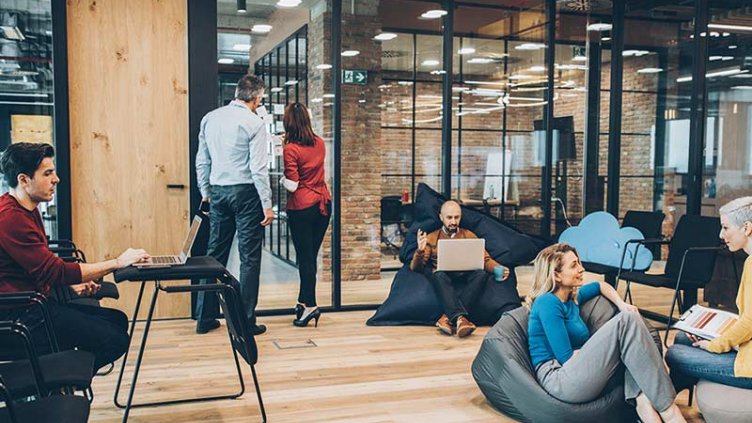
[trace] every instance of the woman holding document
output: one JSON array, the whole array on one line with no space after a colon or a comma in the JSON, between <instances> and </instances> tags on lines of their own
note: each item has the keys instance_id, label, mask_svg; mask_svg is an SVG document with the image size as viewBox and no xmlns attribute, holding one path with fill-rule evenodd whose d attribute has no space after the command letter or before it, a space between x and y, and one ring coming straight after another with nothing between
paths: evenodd
<instances>
[{"instance_id":1,"label":"woman holding document","mask_svg":"<svg viewBox=\"0 0 752 423\"><path fill-rule=\"evenodd\" d=\"M677 334L674 343L666 352L666 360L671 370L670 374L677 391L690 387L696 383L699 378L722 384L748 389L752 389L752 327L752 197L742 197L728 203L719 209L721 224L720 237L732 252L743 249L749 256L745 262L736 302L739 313L739 319L719 337L709 341L681 332Z\"/></svg>"}]
</instances>

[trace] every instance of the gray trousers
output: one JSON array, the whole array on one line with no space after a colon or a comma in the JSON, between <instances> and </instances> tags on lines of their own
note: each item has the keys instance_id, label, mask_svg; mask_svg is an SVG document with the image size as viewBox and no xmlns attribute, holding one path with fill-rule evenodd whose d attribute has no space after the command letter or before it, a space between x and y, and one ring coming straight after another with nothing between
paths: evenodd
<instances>
[{"instance_id":1,"label":"gray trousers","mask_svg":"<svg viewBox=\"0 0 752 423\"><path fill-rule=\"evenodd\" d=\"M657 410L662 412L672 405L676 393L652 338L639 313L623 312L616 315L593 334L580 350L563 365L553 360L540 364L536 370L536 376L541 386L551 395L560 400L573 403L582 403L590 401L598 397L614 375L626 367L624 381L625 400L634 400L642 391Z\"/></svg>"}]
</instances>

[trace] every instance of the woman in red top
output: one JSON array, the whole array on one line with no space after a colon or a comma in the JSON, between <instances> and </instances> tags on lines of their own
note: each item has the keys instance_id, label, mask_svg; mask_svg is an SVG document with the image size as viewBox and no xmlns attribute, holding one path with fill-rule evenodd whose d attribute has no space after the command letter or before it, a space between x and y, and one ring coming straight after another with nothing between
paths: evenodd
<instances>
[{"instance_id":1,"label":"woman in red top","mask_svg":"<svg viewBox=\"0 0 752 423\"><path fill-rule=\"evenodd\" d=\"M317 306L315 293L318 253L330 220L331 196L325 182L324 164L326 151L324 141L313 132L308 111L304 105L296 102L286 106L283 122L285 130L284 141L284 177L282 181L285 187L289 191L287 203L287 216L299 266L300 288L296 310L296 319L292 322L295 326L306 327L312 318L317 326L321 313Z\"/></svg>"}]
</instances>

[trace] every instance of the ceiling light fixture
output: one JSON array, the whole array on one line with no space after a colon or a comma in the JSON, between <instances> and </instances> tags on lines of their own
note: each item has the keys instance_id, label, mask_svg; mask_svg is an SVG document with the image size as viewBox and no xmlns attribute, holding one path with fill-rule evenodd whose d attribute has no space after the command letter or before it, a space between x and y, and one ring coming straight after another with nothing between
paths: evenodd
<instances>
[{"instance_id":1,"label":"ceiling light fixture","mask_svg":"<svg viewBox=\"0 0 752 423\"><path fill-rule=\"evenodd\" d=\"M356 56L360 54L360 51L356 50L346 50L342 52L341 55L345 57L352 57Z\"/></svg>"},{"instance_id":2,"label":"ceiling light fixture","mask_svg":"<svg viewBox=\"0 0 752 423\"><path fill-rule=\"evenodd\" d=\"M437 19L447 15L448 12L444 10L440 9L434 9L436 10L431 10L427 11L420 15L419 19Z\"/></svg>"},{"instance_id":3,"label":"ceiling light fixture","mask_svg":"<svg viewBox=\"0 0 752 423\"><path fill-rule=\"evenodd\" d=\"M301 0L279 0L277 3L277 7L290 8L296 7L301 4Z\"/></svg>"},{"instance_id":4,"label":"ceiling light fixture","mask_svg":"<svg viewBox=\"0 0 752 423\"><path fill-rule=\"evenodd\" d=\"M731 49L735 49L739 46L735 45L729 45L728 48Z\"/></svg>"},{"instance_id":5,"label":"ceiling light fixture","mask_svg":"<svg viewBox=\"0 0 752 423\"><path fill-rule=\"evenodd\" d=\"M476 49L471 47L463 47L458 50L458 54L463 55L476 53Z\"/></svg>"},{"instance_id":6,"label":"ceiling light fixture","mask_svg":"<svg viewBox=\"0 0 752 423\"><path fill-rule=\"evenodd\" d=\"M745 31L752 32L752 26L731 25L721 24L714 24L710 23L712 24L708 24L708 28L725 30L732 31Z\"/></svg>"},{"instance_id":7,"label":"ceiling light fixture","mask_svg":"<svg viewBox=\"0 0 752 423\"><path fill-rule=\"evenodd\" d=\"M587 30L590 31L608 31L612 29L612 24L606 23L595 23L587 25Z\"/></svg>"},{"instance_id":8,"label":"ceiling light fixture","mask_svg":"<svg viewBox=\"0 0 752 423\"><path fill-rule=\"evenodd\" d=\"M433 59L426 59L428 60L424 60L421 64L423 66L437 66L441 63L437 60Z\"/></svg>"},{"instance_id":9,"label":"ceiling light fixture","mask_svg":"<svg viewBox=\"0 0 752 423\"><path fill-rule=\"evenodd\" d=\"M474 64L488 64L494 62L494 60L490 58L480 57L476 57L468 60L467 63Z\"/></svg>"},{"instance_id":10,"label":"ceiling light fixture","mask_svg":"<svg viewBox=\"0 0 752 423\"><path fill-rule=\"evenodd\" d=\"M583 55L576 55L571 59L574 61L587 61L587 57Z\"/></svg>"},{"instance_id":11,"label":"ceiling light fixture","mask_svg":"<svg viewBox=\"0 0 752 423\"><path fill-rule=\"evenodd\" d=\"M232 64L234 63L234 59L230 58L219 58L218 61L219 64Z\"/></svg>"},{"instance_id":12,"label":"ceiling light fixture","mask_svg":"<svg viewBox=\"0 0 752 423\"><path fill-rule=\"evenodd\" d=\"M663 71L663 69L661 68L655 68L647 67L649 68L645 68L639 69L638 68L637 73L647 74L658 73Z\"/></svg>"},{"instance_id":13,"label":"ceiling light fixture","mask_svg":"<svg viewBox=\"0 0 752 423\"><path fill-rule=\"evenodd\" d=\"M272 30L272 26L267 24L255 24L251 29L252 32L257 33L268 33Z\"/></svg>"},{"instance_id":14,"label":"ceiling light fixture","mask_svg":"<svg viewBox=\"0 0 752 423\"><path fill-rule=\"evenodd\" d=\"M246 1L247 0L237 0L236 4L238 13L245 13L247 12Z\"/></svg>"},{"instance_id":15,"label":"ceiling light fixture","mask_svg":"<svg viewBox=\"0 0 752 423\"><path fill-rule=\"evenodd\" d=\"M316 66L316 69L323 70L327 70L332 68L332 65L330 64L320 64Z\"/></svg>"},{"instance_id":16,"label":"ceiling light fixture","mask_svg":"<svg viewBox=\"0 0 752 423\"><path fill-rule=\"evenodd\" d=\"M546 47L545 44L539 43L525 43L515 46L516 51L517 50L537 50L542 49Z\"/></svg>"},{"instance_id":17,"label":"ceiling light fixture","mask_svg":"<svg viewBox=\"0 0 752 423\"><path fill-rule=\"evenodd\" d=\"M750 70L742 70L739 68L733 68L735 69L730 69L719 71L708 73L705 74L706 78L709 78L723 76L730 76L740 74L748 73ZM677 78L676 82L688 82L692 80L692 76L687 76L683 77Z\"/></svg>"},{"instance_id":18,"label":"ceiling light fixture","mask_svg":"<svg viewBox=\"0 0 752 423\"><path fill-rule=\"evenodd\" d=\"M250 44L234 44L232 49L236 51L240 51L247 52L251 49L252 45Z\"/></svg>"},{"instance_id":19,"label":"ceiling light fixture","mask_svg":"<svg viewBox=\"0 0 752 423\"><path fill-rule=\"evenodd\" d=\"M534 72L541 72L545 71L545 67L540 65L534 65L536 66L532 66L527 70Z\"/></svg>"},{"instance_id":20,"label":"ceiling light fixture","mask_svg":"<svg viewBox=\"0 0 752 423\"><path fill-rule=\"evenodd\" d=\"M752 86L732 86L731 89L742 90L752 90Z\"/></svg>"},{"instance_id":21,"label":"ceiling light fixture","mask_svg":"<svg viewBox=\"0 0 752 423\"><path fill-rule=\"evenodd\" d=\"M393 39L397 37L398 35L394 33L384 32L373 37L374 40L383 41L388 41Z\"/></svg>"},{"instance_id":22,"label":"ceiling light fixture","mask_svg":"<svg viewBox=\"0 0 752 423\"><path fill-rule=\"evenodd\" d=\"M633 56L638 57L649 54L651 52L644 50L624 50L622 54L625 57L629 57Z\"/></svg>"}]
</instances>

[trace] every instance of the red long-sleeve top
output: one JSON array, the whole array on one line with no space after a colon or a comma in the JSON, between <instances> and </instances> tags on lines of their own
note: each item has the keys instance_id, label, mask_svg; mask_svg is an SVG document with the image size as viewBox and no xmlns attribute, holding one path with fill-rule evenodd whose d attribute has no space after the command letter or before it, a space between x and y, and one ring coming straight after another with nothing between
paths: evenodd
<instances>
[{"instance_id":1,"label":"red long-sleeve top","mask_svg":"<svg viewBox=\"0 0 752 423\"><path fill-rule=\"evenodd\" d=\"M38 291L44 295L48 295L52 286L77 284L81 282L81 270L79 264L65 262L51 252L48 246L40 213L38 209L30 211L21 206L14 197L7 193L0 196L0 292Z\"/></svg>"},{"instance_id":2,"label":"red long-sleeve top","mask_svg":"<svg viewBox=\"0 0 752 423\"><path fill-rule=\"evenodd\" d=\"M287 210L302 210L317 204L322 214L328 215L326 204L331 201L331 195L325 182L325 173L324 168L326 149L324 142L320 137L315 137L314 145L306 146L294 143L287 143L284 147L284 175L287 180L298 182L298 188L293 192L289 193L287 203Z\"/></svg>"}]
</instances>

